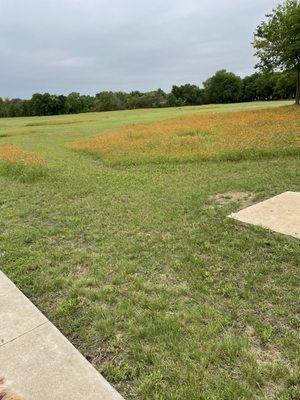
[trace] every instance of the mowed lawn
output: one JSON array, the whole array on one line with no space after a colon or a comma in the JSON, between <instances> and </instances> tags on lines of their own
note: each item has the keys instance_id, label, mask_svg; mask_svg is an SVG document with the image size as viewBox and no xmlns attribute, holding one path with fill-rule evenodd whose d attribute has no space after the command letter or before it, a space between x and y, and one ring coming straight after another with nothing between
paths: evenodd
<instances>
[{"instance_id":1,"label":"mowed lawn","mask_svg":"<svg viewBox=\"0 0 300 400\"><path fill-rule=\"evenodd\" d=\"M144 123L178 116L274 108L291 104L287 102L268 102L164 109L140 110L47 117L0 119L0 145L10 143L44 158L42 173L31 179L18 170L0 169L0 267L69 339L96 368L129 400L203 400L266 399L299 400L300 369L299 322L299 271L300 259L299 240L257 227L242 224L227 217L231 212L285 191L299 191L300 175L299 155L296 151L239 160L171 161L150 163L148 159L136 164L107 164L98 155L74 150L68 145L129 124Z\"/></svg>"}]
</instances>

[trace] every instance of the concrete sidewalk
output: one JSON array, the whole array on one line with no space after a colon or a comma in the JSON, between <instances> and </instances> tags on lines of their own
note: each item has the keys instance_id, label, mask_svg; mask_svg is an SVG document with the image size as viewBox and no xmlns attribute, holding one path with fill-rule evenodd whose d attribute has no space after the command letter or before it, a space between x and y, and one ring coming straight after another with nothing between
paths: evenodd
<instances>
[{"instance_id":1,"label":"concrete sidewalk","mask_svg":"<svg viewBox=\"0 0 300 400\"><path fill-rule=\"evenodd\" d=\"M300 239L300 192L294 192L288 191L261 202L230 215L233 218L239 221L264 227L279 233L292 236L296 238Z\"/></svg>"},{"instance_id":2,"label":"concrete sidewalk","mask_svg":"<svg viewBox=\"0 0 300 400\"><path fill-rule=\"evenodd\" d=\"M23 400L51 400L55 399L74 400L125 400L93 367L58 330L0 270L0 377L4 378L9 391L16 392Z\"/></svg>"}]
</instances>

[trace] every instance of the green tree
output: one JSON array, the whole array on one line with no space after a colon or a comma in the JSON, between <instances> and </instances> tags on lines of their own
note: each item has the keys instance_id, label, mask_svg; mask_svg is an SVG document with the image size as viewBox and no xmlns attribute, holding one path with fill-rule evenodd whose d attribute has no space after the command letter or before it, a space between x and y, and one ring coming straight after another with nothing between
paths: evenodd
<instances>
[{"instance_id":1,"label":"green tree","mask_svg":"<svg viewBox=\"0 0 300 400\"><path fill-rule=\"evenodd\" d=\"M243 96L242 96L244 101L253 101L258 100L257 87L257 82L259 75L260 74L256 73L249 76L246 76L243 80Z\"/></svg>"},{"instance_id":2,"label":"green tree","mask_svg":"<svg viewBox=\"0 0 300 400\"><path fill-rule=\"evenodd\" d=\"M74 114L79 113L83 111L83 107L82 100L80 94L76 92L71 92L67 97L64 105L66 113L71 113L69 114L76 113Z\"/></svg>"},{"instance_id":3,"label":"green tree","mask_svg":"<svg viewBox=\"0 0 300 400\"><path fill-rule=\"evenodd\" d=\"M297 0L287 0L272 11L272 13L266 15L266 20L259 25L254 35L254 47L256 51L255 55L259 58L258 68L265 71L283 70L296 71L297 78L296 89L296 104L299 105L300 89L300 2Z\"/></svg>"},{"instance_id":4,"label":"green tree","mask_svg":"<svg viewBox=\"0 0 300 400\"><path fill-rule=\"evenodd\" d=\"M261 73L263 74L259 74L256 80L257 96L258 100L270 100L274 99L274 91L276 83L276 75L272 73Z\"/></svg>"},{"instance_id":5,"label":"green tree","mask_svg":"<svg viewBox=\"0 0 300 400\"><path fill-rule=\"evenodd\" d=\"M110 91L104 91L96 94L96 96L95 107L96 111L109 111L116 110L120 107L118 107L119 103L115 93L114 93Z\"/></svg>"},{"instance_id":6,"label":"green tree","mask_svg":"<svg viewBox=\"0 0 300 400\"><path fill-rule=\"evenodd\" d=\"M274 90L274 93L277 98L282 99L282 98L286 99L290 99L294 96L295 92L296 75L294 71L290 72L284 72L280 74L277 78L276 83Z\"/></svg>"},{"instance_id":7,"label":"green tree","mask_svg":"<svg viewBox=\"0 0 300 400\"><path fill-rule=\"evenodd\" d=\"M171 93L177 100L178 104L191 105L198 105L203 103L203 95L202 91L197 85L191 84L186 84L179 86L173 85Z\"/></svg>"},{"instance_id":8,"label":"green tree","mask_svg":"<svg viewBox=\"0 0 300 400\"><path fill-rule=\"evenodd\" d=\"M214 103L228 103L240 101L242 97L243 83L241 78L232 73L225 70L221 70L216 72L213 76L209 78L203 83L204 87L204 91L205 97L207 102Z\"/></svg>"},{"instance_id":9,"label":"green tree","mask_svg":"<svg viewBox=\"0 0 300 400\"><path fill-rule=\"evenodd\" d=\"M31 99L30 102L30 106L31 114L36 116L41 115L49 115L51 114L50 110L51 106L51 95L48 93L39 94L41 93L36 93L34 94L33 94Z\"/></svg>"}]
</instances>

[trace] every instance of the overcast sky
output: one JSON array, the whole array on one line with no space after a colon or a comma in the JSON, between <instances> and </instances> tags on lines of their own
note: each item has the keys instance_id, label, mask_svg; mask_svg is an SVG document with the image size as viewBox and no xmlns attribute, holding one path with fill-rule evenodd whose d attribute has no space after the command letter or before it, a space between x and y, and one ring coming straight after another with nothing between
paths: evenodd
<instances>
[{"instance_id":1,"label":"overcast sky","mask_svg":"<svg viewBox=\"0 0 300 400\"><path fill-rule=\"evenodd\" d=\"M271 0L0 0L0 97L29 97L36 92L47 92L59 94L77 91L83 94L92 94L104 90L150 90L160 88L168 91L173 84L193 83L200 84L217 70L224 68L243 76L253 72L255 61L251 44L255 27L279 1Z\"/></svg>"}]
</instances>

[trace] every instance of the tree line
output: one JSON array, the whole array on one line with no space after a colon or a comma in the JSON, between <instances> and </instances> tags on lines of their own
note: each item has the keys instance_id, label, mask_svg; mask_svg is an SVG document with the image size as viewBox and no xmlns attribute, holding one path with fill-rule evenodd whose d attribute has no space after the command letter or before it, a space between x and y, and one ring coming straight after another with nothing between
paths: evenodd
<instances>
[{"instance_id":1,"label":"tree line","mask_svg":"<svg viewBox=\"0 0 300 400\"><path fill-rule=\"evenodd\" d=\"M174 85L170 93L166 93L161 89L144 93L136 91L130 93L105 91L98 93L94 96L84 95L74 92L67 95L69 96L35 93L30 100L18 99L0 99L0 117L10 117L67 114L95 111L106 111L145 108L168 107L178 107L188 105L199 105L211 103L229 103L247 101L285 99L295 98L296 105L300 105L300 0L287 0L277 6L256 29L253 45L256 51L256 55L259 61L256 67L260 71L242 79L233 73L222 70L218 71L204 82L202 87L192 84L187 84L179 86Z\"/></svg>"},{"instance_id":2,"label":"tree line","mask_svg":"<svg viewBox=\"0 0 300 400\"><path fill-rule=\"evenodd\" d=\"M144 108L177 107L188 105L200 105L212 103L228 103L250 101L284 99L291 99L295 97L296 75L295 71L289 72L257 73L241 78L233 73L221 69L203 83L203 88L193 84L174 85L170 93L166 93L161 89L148 92L133 91L129 93L105 91L98 93L94 96L84 95L74 92L66 96L46 93L34 93L30 99L0 99L0 117L44 116L48 115L71 114L96 111L108 111Z\"/></svg>"}]
</instances>

